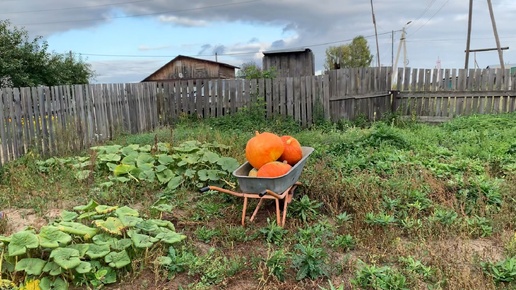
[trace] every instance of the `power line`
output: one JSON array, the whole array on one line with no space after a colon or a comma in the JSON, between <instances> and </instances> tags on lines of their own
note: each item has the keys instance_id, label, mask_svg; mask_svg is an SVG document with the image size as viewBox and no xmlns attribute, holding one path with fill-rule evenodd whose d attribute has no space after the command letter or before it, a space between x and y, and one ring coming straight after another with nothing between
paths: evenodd
<instances>
[{"instance_id":1,"label":"power line","mask_svg":"<svg viewBox=\"0 0 516 290\"><path fill-rule=\"evenodd\" d=\"M149 13L129 15L118 16L98 18L73 20L57 21L46 22L26 23L16 24L25 26L34 25L50 24L63 23L85 22L103 20L108 20L125 18L129 18L147 16L157 15L171 13L180 13L185 12L202 10L223 7L231 6L236 5L247 4L255 2L259 2L262 0L252 0L248 1L236 2L229 3L225 3L214 5L186 9L176 10L164 11Z\"/></svg>"},{"instance_id":2,"label":"power line","mask_svg":"<svg viewBox=\"0 0 516 290\"><path fill-rule=\"evenodd\" d=\"M411 33L411 35L415 34L417 32L423 27L434 17L448 4L449 0L446 0L439 8L425 23L418 27L415 31Z\"/></svg>"},{"instance_id":3,"label":"power line","mask_svg":"<svg viewBox=\"0 0 516 290\"><path fill-rule=\"evenodd\" d=\"M417 20L421 19L422 16L423 18L423 16L431 7L435 2L437 0L433 0L428 4L430 5L427 5L423 12L414 20L414 22L419 21Z\"/></svg>"},{"instance_id":4,"label":"power line","mask_svg":"<svg viewBox=\"0 0 516 290\"><path fill-rule=\"evenodd\" d=\"M94 5L84 6L69 7L61 8L48 9L32 10L25 11L7 12L0 12L0 16L2 14L18 14L33 13L48 12L52 11L69 10L92 8L110 6L126 4L129 4L143 2L148 2L148 0L139 0L137 1L133 1L121 2L105 4Z\"/></svg>"},{"instance_id":5,"label":"power line","mask_svg":"<svg viewBox=\"0 0 516 290\"><path fill-rule=\"evenodd\" d=\"M78 54L86 56L112 57L120 57L153 58L167 58L176 57L177 55L171 56L173 55L145 55L123 54L106 54L84 53L78 52ZM288 48L284 48L287 49L301 48L312 47L323 46L327 45L340 43L352 41L354 38L348 39L329 42L313 44L309 45L299 46ZM217 53L218 56L246 55L259 53L262 51L249 51L247 52L223 53ZM362 36L365 38L370 38L375 37L374 33L373 35ZM384 35L392 33L390 32L383 33L379 33L378 35ZM213 56L213 54L207 54L209 55L203 54L205 55L195 55L198 56Z\"/></svg>"}]
</instances>

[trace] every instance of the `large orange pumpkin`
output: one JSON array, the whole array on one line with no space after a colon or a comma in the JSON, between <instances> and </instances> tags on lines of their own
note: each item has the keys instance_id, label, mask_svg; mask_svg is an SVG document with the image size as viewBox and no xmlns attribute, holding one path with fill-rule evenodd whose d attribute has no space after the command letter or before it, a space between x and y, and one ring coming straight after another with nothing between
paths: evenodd
<instances>
[{"instance_id":1,"label":"large orange pumpkin","mask_svg":"<svg viewBox=\"0 0 516 290\"><path fill-rule=\"evenodd\" d=\"M289 172L292 167L287 163L277 161L273 161L264 165L259 169L257 173L257 177L276 177L281 176Z\"/></svg>"},{"instance_id":2,"label":"large orange pumpkin","mask_svg":"<svg viewBox=\"0 0 516 290\"><path fill-rule=\"evenodd\" d=\"M256 135L247 142L245 152L247 161L256 169L260 169L263 165L272 161L276 161L282 154L284 150L284 146L283 142L279 136L273 133L267 132L260 133L256 131Z\"/></svg>"},{"instance_id":3,"label":"large orange pumpkin","mask_svg":"<svg viewBox=\"0 0 516 290\"><path fill-rule=\"evenodd\" d=\"M286 135L281 137L282 140L284 144L284 150L282 154L279 158L280 161L285 161L292 166L293 166L302 159L303 155L301 146L297 139L291 136Z\"/></svg>"}]
</instances>

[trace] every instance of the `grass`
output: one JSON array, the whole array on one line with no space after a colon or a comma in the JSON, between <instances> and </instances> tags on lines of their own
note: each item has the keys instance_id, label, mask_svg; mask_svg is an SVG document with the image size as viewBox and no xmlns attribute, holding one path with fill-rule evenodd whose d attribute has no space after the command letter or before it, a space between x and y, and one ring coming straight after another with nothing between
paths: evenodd
<instances>
[{"instance_id":1,"label":"grass","mask_svg":"<svg viewBox=\"0 0 516 290\"><path fill-rule=\"evenodd\" d=\"M1 169L0 207L4 209L33 209L38 217L46 217L52 209L67 209L94 199L103 204L131 205L147 215L155 216L153 209L160 204L171 207L162 217L173 222L177 231L186 235L187 239L167 252L148 256L168 255L173 263L159 267L149 258L124 276L124 285L139 289L151 288L166 289L509 289L515 289L516 221L513 216L516 209L516 114L509 114L462 117L440 125L428 125L398 120L394 117L385 122L345 121L332 124L320 120L311 130L304 130L289 119L265 120L253 109L230 117L200 121L184 119L170 128L162 128L148 134L122 136L109 143L124 145L130 144L153 145L157 140L177 145L184 141L216 142L232 146L225 154L241 162L245 161L244 146L255 130L293 135L302 145L316 148L304 169L300 181L304 184L296 190L284 229L275 224L274 204L267 204L258 214L254 223L247 221L246 227L240 227L241 199L216 192L201 193L186 187L170 190L154 183L134 182L121 183L107 188L98 186L107 180L106 174L99 173L77 182L73 170L57 165L42 173L35 162L44 158L31 153ZM250 200L248 217L257 200ZM0 227L5 232L10 231L7 224ZM228 175L227 182L236 182Z\"/></svg>"}]
</instances>

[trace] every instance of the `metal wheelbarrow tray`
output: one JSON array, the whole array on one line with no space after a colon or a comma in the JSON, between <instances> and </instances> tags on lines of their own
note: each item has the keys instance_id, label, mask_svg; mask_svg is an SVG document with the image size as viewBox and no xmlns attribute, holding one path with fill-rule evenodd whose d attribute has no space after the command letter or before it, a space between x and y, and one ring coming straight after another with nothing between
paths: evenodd
<instances>
[{"instance_id":1,"label":"metal wheelbarrow tray","mask_svg":"<svg viewBox=\"0 0 516 290\"><path fill-rule=\"evenodd\" d=\"M269 190L279 194L283 192L296 183L300 176L303 168L309 156L315 149L311 147L302 147L303 158L295 164L289 172L281 176L272 178L258 177L249 177L248 174L253 167L247 161L232 173L237 179L242 192L259 194L265 190Z\"/></svg>"},{"instance_id":2,"label":"metal wheelbarrow tray","mask_svg":"<svg viewBox=\"0 0 516 290\"><path fill-rule=\"evenodd\" d=\"M248 198L260 199L249 221L253 221L264 199L271 199L275 201L276 207L277 224L280 226L285 226L287 208L292 199L295 188L300 184L297 180L299 179L303 168L309 156L315 149L311 147L302 147L303 156L301 160L292 167L289 172L281 176L273 178L253 177L249 177L248 174L253 167L247 162L242 165L232 173L237 178L241 192L230 190L215 186L208 186L200 189L201 193L210 190L214 190L235 196L244 198L242 213L241 225L245 225L245 220ZM284 200L282 218L280 214L280 200Z\"/></svg>"}]
</instances>

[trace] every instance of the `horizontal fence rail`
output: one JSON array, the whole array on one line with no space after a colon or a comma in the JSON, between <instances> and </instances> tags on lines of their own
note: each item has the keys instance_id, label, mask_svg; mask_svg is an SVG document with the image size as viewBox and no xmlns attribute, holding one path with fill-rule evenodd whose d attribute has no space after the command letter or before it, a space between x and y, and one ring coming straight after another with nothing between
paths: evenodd
<instances>
[{"instance_id":1,"label":"horizontal fence rail","mask_svg":"<svg viewBox=\"0 0 516 290\"><path fill-rule=\"evenodd\" d=\"M320 119L335 121L363 117L376 121L386 114L395 113L417 117L423 120L447 119L460 115L516 112L516 74L508 69L422 69L402 68L393 73L390 67L331 70L325 75L269 79L247 80L240 79L220 80L198 80L117 84L102 84L22 88L0 88L0 156L2 164L14 160L32 150L47 156L86 149L100 142L111 139L121 132L134 134L148 132L158 127L172 124L183 116L195 116L199 118L210 118L234 114L252 105L263 106L264 114L268 117L279 115L290 117L304 127L308 127Z\"/></svg>"}]
</instances>

